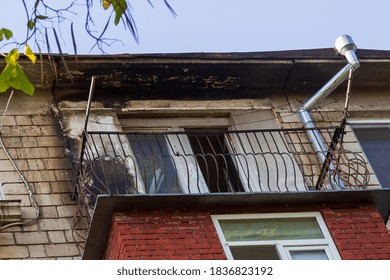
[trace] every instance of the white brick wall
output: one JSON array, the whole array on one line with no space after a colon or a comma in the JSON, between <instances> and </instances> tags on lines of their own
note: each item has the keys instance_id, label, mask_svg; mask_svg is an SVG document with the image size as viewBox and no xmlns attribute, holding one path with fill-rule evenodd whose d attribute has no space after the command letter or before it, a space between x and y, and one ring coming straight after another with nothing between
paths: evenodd
<instances>
[{"instance_id":1,"label":"white brick wall","mask_svg":"<svg viewBox=\"0 0 390 280\"><path fill-rule=\"evenodd\" d=\"M71 166L64 154L64 146L56 122L51 113L40 115L21 115L14 114L6 117L2 135L5 144L20 169L29 183L33 191L35 199L40 207L40 216L37 222L31 225L21 226L14 226L0 231L0 259L80 259L82 255L82 247L79 243L84 243L86 235L86 227L77 229L77 233L73 232L73 217L76 211L76 202L71 199L72 184L70 174ZM0 180L3 184L2 190L6 199L21 199L21 211L23 220L33 218L35 214L35 209L31 204L26 188L5 155L0 147Z\"/></svg>"}]
</instances>

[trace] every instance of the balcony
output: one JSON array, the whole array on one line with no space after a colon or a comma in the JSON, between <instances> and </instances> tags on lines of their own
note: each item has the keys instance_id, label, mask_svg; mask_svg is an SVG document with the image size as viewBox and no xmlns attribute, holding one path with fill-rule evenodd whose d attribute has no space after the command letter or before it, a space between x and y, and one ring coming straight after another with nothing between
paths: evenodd
<instances>
[{"instance_id":1,"label":"balcony","mask_svg":"<svg viewBox=\"0 0 390 280\"><path fill-rule=\"evenodd\" d=\"M161 133L141 132L126 133L104 132L88 132L84 146L80 174L80 183L78 187L79 201L92 208L99 194L114 195L131 195L140 194L144 195L177 194L246 193L273 193L360 189L368 188L369 174L366 162L360 153L345 150L342 144L333 142L335 127L318 128L323 141L330 147L322 156L313 151L312 145L309 141L305 129L282 129L241 131L219 130L181 130Z\"/></svg>"}]
</instances>

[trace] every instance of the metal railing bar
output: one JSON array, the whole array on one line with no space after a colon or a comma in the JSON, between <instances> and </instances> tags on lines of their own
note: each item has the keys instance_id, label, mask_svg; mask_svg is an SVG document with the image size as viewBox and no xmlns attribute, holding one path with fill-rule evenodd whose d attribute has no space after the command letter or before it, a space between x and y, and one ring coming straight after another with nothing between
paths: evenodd
<instances>
[{"instance_id":1,"label":"metal railing bar","mask_svg":"<svg viewBox=\"0 0 390 280\"><path fill-rule=\"evenodd\" d=\"M89 201L88 207L93 208L92 204L99 194L124 194L145 193L149 194L178 192L191 193L214 192L286 192L308 190L315 190L316 183L321 186L318 191L336 189L330 182L334 181L335 174L340 174L340 178L348 189L368 187L370 173L367 164L361 154L345 150L341 143L334 143L332 137L332 127L315 128L321 133L321 137L330 141L332 149L322 153L325 157L328 152L329 164L333 164L334 170L327 169L319 179L320 170L325 167L310 144L304 129L272 129L228 131L224 130L192 131L144 132L87 132L82 161L80 165L80 183L79 192L81 196L80 201Z\"/></svg>"},{"instance_id":2,"label":"metal railing bar","mask_svg":"<svg viewBox=\"0 0 390 280\"><path fill-rule=\"evenodd\" d=\"M220 134L241 133L253 133L260 132L258 133L271 132L294 132L299 131L303 132L313 130L318 130L323 131L336 129L339 126L323 126L325 127L309 128L300 127L302 128L282 128L266 129L232 130L220 130L194 131L152 131L148 132L148 131L143 132L135 131L128 132L124 131L125 132L119 131L100 131L94 130L88 131L88 134L130 134L134 135L138 134L145 135L150 134L157 135L161 134L162 135L167 135L171 134L178 135L176 134L195 135L204 135L220 133Z\"/></svg>"}]
</instances>

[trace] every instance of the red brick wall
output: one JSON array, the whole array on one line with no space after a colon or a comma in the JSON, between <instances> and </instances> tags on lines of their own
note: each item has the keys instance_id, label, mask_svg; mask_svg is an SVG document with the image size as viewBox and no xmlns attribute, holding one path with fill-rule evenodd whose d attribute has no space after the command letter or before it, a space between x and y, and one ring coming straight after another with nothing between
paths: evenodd
<instances>
[{"instance_id":1,"label":"red brick wall","mask_svg":"<svg viewBox=\"0 0 390 280\"><path fill-rule=\"evenodd\" d=\"M367 260L390 259L390 235L377 209L373 206L362 206L362 207L339 209L326 208L321 211L328 228L338 249L339 253L343 259L352 260L362 259Z\"/></svg>"},{"instance_id":2,"label":"red brick wall","mask_svg":"<svg viewBox=\"0 0 390 280\"><path fill-rule=\"evenodd\" d=\"M204 211L158 210L149 210L114 213L105 255L104 259L135 259L139 260L154 259L226 259L223 249L210 216L212 211L226 214L247 213L253 213L254 211L239 210L235 209L224 209ZM327 206L323 208L305 207L301 206L284 207L282 212L295 211L320 211L338 249L342 259L390 259L390 235L377 209L370 205L345 207L341 208ZM271 209L257 208L254 212L277 212L282 209Z\"/></svg>"},{"instance_id":3,"label":"red brick wall","mask_svg":"<svg viewBox=\"0 0 390 280\"><path fill-rule=\"evenodd\" d=\"M210 214L205 212L186 212L162 210L160 211L141 212L137 211L122 213L118 212L114 214L107 248L106 250L105 259L132 259L137 260L164 259L168 260L190 259L204 260L217 259L226 259L225 255L211 219Z\"/></svg>"}]
</instances>

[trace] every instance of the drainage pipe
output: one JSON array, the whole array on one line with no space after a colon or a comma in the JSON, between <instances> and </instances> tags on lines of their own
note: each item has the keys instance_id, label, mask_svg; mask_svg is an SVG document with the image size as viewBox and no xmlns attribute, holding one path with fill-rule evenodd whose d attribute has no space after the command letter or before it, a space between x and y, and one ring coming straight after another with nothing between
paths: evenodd
<instances>
[{"instance_id":1,"label":"drainage pipe","mask_svg":"<svg viewBox=\"0 0 390 280\"><path fill-rule=\"evenodd\" d=\"M331 93L343 82L348 78L350 71L355 71L360 65L355 52L357 48L352 39L349 35L343 35L336 38L335 47L336 51L347 58L348 64L344 67L299 108L298 113L305 128L308 128L307 133L308 136L313 148L321 162L325 162L326 156L328 150L318 130L315 129L315 125L311 117L310 112L312 109L317 107L319 103ZM336 189L345 189L344 184L336 173L336 177L331 177L331 184ZM334 171L336 169L331 162L329 168Z\"/></svg>"}]
</instances>

